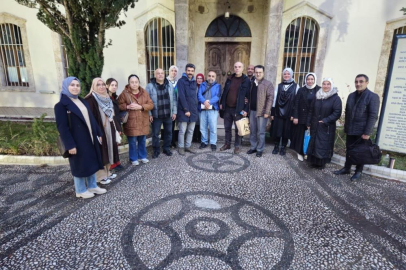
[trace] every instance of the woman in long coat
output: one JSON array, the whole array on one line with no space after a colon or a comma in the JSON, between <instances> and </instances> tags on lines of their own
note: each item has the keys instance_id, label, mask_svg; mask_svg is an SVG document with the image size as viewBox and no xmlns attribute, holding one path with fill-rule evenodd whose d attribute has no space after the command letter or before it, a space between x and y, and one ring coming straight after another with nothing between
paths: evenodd
<instances>
[{"instance_id":1,"label":"woman in long coat","mask_svg":"<svg viewBox=\"0 0 406 270\"><path fill-rule=\"evenodd\" d=\"M120 124L116 126L117 130L120 134L121 136L122 130L120 118L120 114L119 105L117 100L118 96L116 92L118 87L118 83L116 79L112 78L110 78L106 80L106 85L107 91L113 103L115 115L114 114L115 122ZM111 165L110 170L119 171L124 169L124 168L121 164L119 159L116 163ZM113 146L118 148L118 146L118 144L112 144L115 145Z\"/></svg>"},{"instance_id":2,"label":"woman in long coat","mask_svg":"<svg viewBox=\"0 0 406 270\"><path fill-rule=\"evenodd\" d=\"M124 124L124 134L128 137L129 147L129 154L130 162L134 165L139 165L139 160L144 163L148 163L146 145L146 135L148 135L150 131L149 111L153 109L154 105L147 91L140 86L139 76L135 75L130 75L128 78L128 84L118 98L119 106L121 111L127 111L129 112L127 123Z\"/></svg>"},{"instance_id":3,"label":"woman in long coat","mask_svg":"<svg viewBox=\"0 0 406 270\"><path fill-rule=\"evenodd\" d=\"M309 163L315 167L324 168L326 163L331 162L331 158L333 154L336 126L336 121L340 118L342 111L342 102L337 93L337 89L333 85L332 79L328 78L324 78L322 84L322 88L317 93L311 104L308 116L307 124L310 129L311 138L309 144L307 152L308 157L307 159Z\"/></svg>"},{"instance_id":4,"label":"woman in long coat","mask_svg":"<svg viewBox=\"0 0 406 270\"><path fill-rule=\"evenodd\" d=\"M293 122L291 140L290 148L296 151L300 161L303 161L303 154L304 156L303 148L305 131L307 130L307 119L309 110L311 103L320 87L316 82L317 78L315 73L308 73L305 77L305 85L299 89L296 95L295 99L295 103L293 113Z\"/></svg>"},{"instance_id":5,"label":"woman in long coat","mask_svg":"<svg viewBox=\"0 0 406 270\"><path fill-rule=\"evenodd\" d=\"M293 112L295 96L298 89L297 85L293 78L293 70L290 68L285 68L283 71L283 82L278 85L277 96L275 102L275 109L271 113L273 118L272 137L274 138L274 142L275 146L272 154L276 154L285 155L286 151L286 146L291 135L291 129L293 117L292 118ZM280 141L282 138L282 144L280 148L279 147Z\"/></svg>"},{"instance_id":6,"label":"woman in long coat","mask_svg":"<svg viewBox=\"0 0 406 270\"><path fill-rule=\"evenodd\" d=\"M76 193L76 197L89 198L94 197L94 194L101 194L106 193L106 190L98 187L96 180L96 172L103 167L100 155L99 140L101 140L102 133L95 120L86 101L79 97L80 91L80 83L78 79L74 77L68 77L63 81L60 101L56 104L54 108L57 127L65 148L68 149L70 155L69 162L72 174L74 178L74 184Z\"/></svg>"},{"instance_id":7,"label":"woman in long coat","mask_svg":"<svg viewBox=\"0 0 406 270\"><path fill-rule=\"evenodd\" d=\"M103 131L101 150L102 160L104 167L103 169L97 172L97 181L103 184L109 184L117 175L110 172L110 165L116 163L119 159L118 147L115 147L116 141L116 130L118 130L119 123L115 121L114 105L107 92L106 86L104 82L101 78L95 78L93 80L91 89L89 93L85 98L85 99L89 104L90 109L98 124Z\"/></svg>"}]
</instances>

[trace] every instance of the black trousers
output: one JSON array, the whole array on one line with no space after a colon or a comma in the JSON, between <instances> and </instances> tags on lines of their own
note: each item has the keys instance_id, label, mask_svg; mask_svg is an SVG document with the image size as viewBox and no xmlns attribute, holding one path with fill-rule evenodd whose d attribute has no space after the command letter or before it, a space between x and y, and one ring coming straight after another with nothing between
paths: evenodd
<instances>
[{"instance_id":1,"label":"black trousers","mask_svg":"<svg viewBox=\"0 0 406 270\"><path fill-rule=\"evenodd\" d=\"M275 139L274 137L274 142L275 146L279 146L281 139L282 138L282 145L280 146L286 147L289 139L284 137L277 137Z\"/></svg>"},{"instance_id":2,"label":"black trousers","mask_svg":"<svg viewBox=\"0 0 406 270\"><path fill-rule=\"evenodd\" d=\"M346 138L346 157L345 168L350 169L351 169L352 164L350 163L348 158L349 148L354 145L357 144L364 143L364 140L359 138L361 138L361 136L357 135L347 135ZM364 165L356 165L356 172L362 172L363 170ZM358 142L356 141L359 140Z\"/></svg>"},{"instance_id":3,"label":"black trousers","mask_svg":"<svg viewBox=\"0 0 406 270\"><path fill-rule=\"evenodd\" d=\"M242 117L237 117L235 113L236 108L232 108L226 106L224 114L224 118L225 138L225 144L230 145L231 145L232 137L232 126L233 122L235 126L235 144L234 142L235 147L239 147L241 143L241 138L238 134L238 131L237 126L234 122L238 120Z\"/></svg>"}]
</instances>

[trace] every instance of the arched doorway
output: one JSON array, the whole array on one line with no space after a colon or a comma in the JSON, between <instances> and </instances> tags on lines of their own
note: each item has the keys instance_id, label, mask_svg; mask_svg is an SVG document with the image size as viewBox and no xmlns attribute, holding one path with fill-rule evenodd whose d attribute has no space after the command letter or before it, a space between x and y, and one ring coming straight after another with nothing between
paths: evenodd
<instances>
[{"instance_id":1,"label":"arched doorway","mask_svg":"<svg viewBox=\"0 0 406 270\"><path fill-rule=\"evenodd\" d=\"M232 14L228 19L223 16L218 17L210 23L206 31L205 37L210 38L210 42L206 42L205 63L205 67L206 75L209 70L214 70L217 74L217 82L223 86L228 76L233 73L233 64L238 61L243 63L245 68L249 65L251 46L251 42L240 42L241 38L248 38L252 37L250 28L246 22L241 18Z\"/></svg>"}]
</instances>

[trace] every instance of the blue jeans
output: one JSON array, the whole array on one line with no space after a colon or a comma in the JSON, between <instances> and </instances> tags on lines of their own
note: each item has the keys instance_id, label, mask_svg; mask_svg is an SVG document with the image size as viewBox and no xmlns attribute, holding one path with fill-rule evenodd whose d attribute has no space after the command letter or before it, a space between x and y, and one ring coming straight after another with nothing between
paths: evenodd
<instances>
[{"instance_id":1,"label":"blue jeans","mask_svg":"<svg viewBox=\"0 0 406 270\"><path fill-rule=\"evenodd\" d=\"M265 135L266 127L268 120L267 118L261 117L257 117L256 115L256 111L251 111L250 114L249 118L250 122L250 138L251 150L258 150L256 151L261 152L264 150L265 146Z\"/></svg>"},{"instance_id":2,"label":"blue jeans","mask_svg":"<svg viewBox=\"0 0 406 270\"><path fill-rule=\"evenodd\" d=\"M144 135L140 136L128 136L129 150L129 158L132 163L132 161L136 161L139 159L143 159L147 158L146 141L146 137L147 136ZM137 141L138 143L138 149L137 146Z\"/></svg>"},{"instance_id":3,"label":"blue jeans","mask_svg":"<svg viewBox=\"0 0 406 270\"><path fill-rule=\"evenodd\" d=\"M155 153L160 153L160 141L159 137L161 130L161 126L163 123L164 131L164 136L163 141L164 139L163 150L165 151L169 151L170 145L171 147L172 135L172 124L173 122L171 117L165 118L155 118L154 116L152 126L152 145Z\"/></svg>"},{"instance_id":4,"label":"blue jeans","mask_svg":"<svg viewBox=\"0 0 406 270\"><path fill-rule=\"evenodd\" d=\"M208 127L210 130L210 144L212 145L216 145L217 141L217 127L218 111L216 110L202 110L200 114L200 126L201 138L201 142L207 145L209 143L208 132Z\"/></svg>"},{"instance_id":5,"label":"blue jeans","mask_svg":"<svg viewBox=\"0 0 406 270\"><path fill-rule=\"evenodd\" d=\"M97 186L96 177L96 173L88 177L75 177L74 175L74 180L75 192L79 194L82 193L86 192L89 187L89 189L94 188L98 187ZM86 186L87 184L87 188Z\"/></svg>"},{"instance_id":6,"label":"blue jeans","mask_svg":"<svg viewBox=\"0 0 406 270\"><path fill-rule=\"evenodd\" d=\"M184 147L188 148L192 145L191 144L193 138L193 134L196 122L179 122L178 125L179 129L178 142L178 147L180 148L184 148ZM185 142L185 132L186 134L186 145Z\"/></svg>"}]
</instances>

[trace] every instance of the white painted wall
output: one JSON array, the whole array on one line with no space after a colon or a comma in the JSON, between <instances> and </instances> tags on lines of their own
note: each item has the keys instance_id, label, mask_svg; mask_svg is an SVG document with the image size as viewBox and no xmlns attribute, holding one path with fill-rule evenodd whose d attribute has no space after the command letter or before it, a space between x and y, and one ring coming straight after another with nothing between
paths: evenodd
<instances>
[{"instance_id":1,"label":"white painted wall","mask_svg":"<svg viewBox=\"0 0 406 270\"><path fill-rule=\"evenodd\" d=\"M309 0L310 3L334 16L332 20L328 40L327 49L322 77L332 77L336 86L339 90L339 96L346 97L350 92L355 91L354 81L356 74L363 73L370 77L369 89L374 90L379 60L386 23L391 20L402 16L404 14L398 10L406 5L403 1L389 0L359 0L355 1L351 0ZM297 0L284 0L284 11L301 2ZM283 29L283 36L286 29Z\"/></svg>"}]
</instances>

